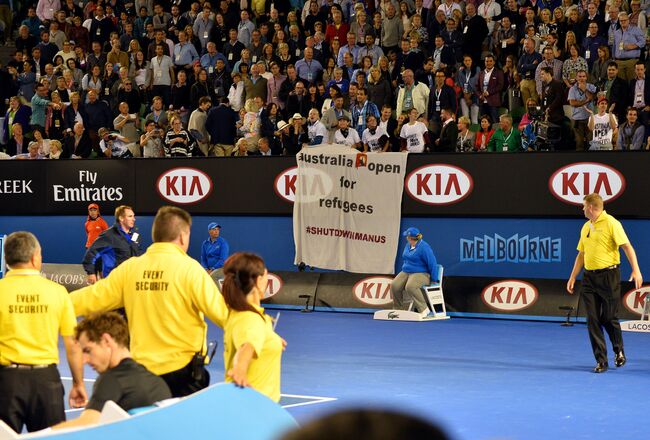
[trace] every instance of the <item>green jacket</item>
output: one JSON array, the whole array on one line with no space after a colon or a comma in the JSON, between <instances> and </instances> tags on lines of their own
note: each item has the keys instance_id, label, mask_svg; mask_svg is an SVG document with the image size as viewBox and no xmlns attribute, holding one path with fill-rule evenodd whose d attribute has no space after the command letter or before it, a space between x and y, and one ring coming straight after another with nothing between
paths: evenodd
<instances>
[{"instance_id":1,"label":"green jacket","mask_svg":"<svg viewBox=\"0 0 650 440\"><path fill-rule=\"evenodd\" d=\"M504 144L507 144L507 152L517 152L522 151L522 146L520 133L517 129L513 127L511 133L507 137L501 128L497 129L490 139L487 148L488 151L493 152L504 152Z\"/></svg>"}]
</instances>

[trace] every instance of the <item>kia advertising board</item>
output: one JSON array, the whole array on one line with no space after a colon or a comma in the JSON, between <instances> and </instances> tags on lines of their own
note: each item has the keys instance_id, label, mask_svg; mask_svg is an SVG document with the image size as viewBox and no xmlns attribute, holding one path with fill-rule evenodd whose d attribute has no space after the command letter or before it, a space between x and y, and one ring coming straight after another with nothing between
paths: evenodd
<instances>
[{"instance_id":1,"label":"kia advertising board","mask_svg":"<svg viewBox=\"0 0 650 440\"><path fill-rule=\"evenodd\" d=\"M264 215L292 215L296 188L315 195L327 190L326 182L318 175L302 183L297 180L295 156L253 157L248 158L132 159L125 160L109 159L40 161L0 161L0 215L38 214L43 215L78 214L91 199L110 209L122 203L134 205L138 214L153 214L163 203L181 206L194 214ZM638 202L646 197L647 171L650 166L650 155L643 152L558 152L512 154L409 154L402 203L402 216L526 217L549 217L580 218L582 198L590 192L599 192L606 201L606 209L620 218L650 218L650 204Z\"/></svg>"},{"instance_id":2,"label":"kia advertising board","mask_svg":"<svg viewBox=\"0 0 650 440\"><path fill-rule=\"evenodd\" d=\"M589 162L579 162L570 164L560 168L553 174L549 180L549 189L555 197L564 202L575 205L582 206L584 197L589 194L594 193L600 194L606 203L614 200L620 196L625 190L625 177L615 168L601 163Z\"/></svg>"},{"instance_id":3,"label":"kia advertising board","mask_svg":"<svg viewBox=\"0 0 650 440\"><path fill-rule=\"evenodd\" d=\"M530 307L539 299L539 293L536 287L530 283L519 280L501 280L485 287L481 293L481 298L486 306L498 312L510 312L521 311Z\"/></svg>"},{"instance_id":4,"label":"kia advertising board","mask_svg":"<svg viewBox=\"0 0 650 440\"><path fill-rule=\"evenodd\" d=\"M392 305L393 299L390 288L393 278L384 276L375 276L362 279L353 285L352 290L354 298L362 305L368 307L376 307Z\"/></svg>"},{"instance_id":5,"label":"kia advertising board","mask_svg":"<svg viewBox=\"0 0 650 440\"><path fill-rule=\"evenodd\" d=\"M406 178L405 188L408 195L417 200L423 203L431 205L447 205L457 203L461 201L470 195L473 189L473 180L470 174L461 168L446 164L432 164L420 167L410 173Z\"/></svg>"},{"instance_id":6,"label":"kia advertising board","mask_svg":"<svg viewBox=\"0 0 650 440\"><path fill-rule=\"evenodd\" d=\"M211 214L290 215L292 211L292 204L280 202L274 184L276 177L291 165L295 165L295 159L283 157L251 157L247 158L217 158L154 160L145 167L138 167L137 176L137 196L138 208L144 212L155 212L162 205L166 204L180 206L194 214Z\"/></svg>"}]
</instances>

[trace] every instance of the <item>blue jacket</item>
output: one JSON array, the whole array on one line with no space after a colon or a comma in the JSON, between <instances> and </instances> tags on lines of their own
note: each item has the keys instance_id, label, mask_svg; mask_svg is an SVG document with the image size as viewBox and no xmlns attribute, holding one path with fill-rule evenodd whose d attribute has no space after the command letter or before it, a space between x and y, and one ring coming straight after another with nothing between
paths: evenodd
<instances>
[{"instance_id":1,"label":"blue jacket","mask_svg":"<svg viewBox=\"0 0 650 440\"><path fill-rule=\"evenodd\" d=\"M111 228L101 233L98 237L88 249L84 257L83 262L84 269L87 274L96 274L98 263L101 263L101 270L104 278L116 267L123 262L133 256L139 256L141 253L138 242L132 240L132 234L127 234L122 231L118 224L114 224Z\"/></svg>"},{"instance_id":2,"label":"blue jacket","mask_svg":"<svg viewBox=\"0 0 650 440\"><path fill-rule=\"evenodd\" d=\"M212 270L221 268L229 255L229 246L226 240L222 237L218 237L214 242L208 239L203 242L201 252L200 263L205 269Z\"/></svg>"},{"instance_id":3,"label":"blue jacket","mask_svg":"<svg viewBox=\"0 0 650 440\"><path fill-rule=\"evenodd\" d=\"M431 278L431 282L438 282L441 280L437 280L437 271L436 269L437 261L429 244L423 240L419 240L416 244L415 248L411 251L411 245L407 242L402 255L403 259L402 272L409 273L429 273Z\"/></svg>"},{"instance_id":4,"label":"blue jacket","mask_svg":"<svg viewBox=\"0 0 650 440\"><path fill-rule=\"evenodd\" d=\"M206 129L210 136L210 144L217 144L234 145L237 132L236 123L239 118L238 114L231 108L223 104L213 107L209 110L205 125Z\"/></svg>"}]
</instances>

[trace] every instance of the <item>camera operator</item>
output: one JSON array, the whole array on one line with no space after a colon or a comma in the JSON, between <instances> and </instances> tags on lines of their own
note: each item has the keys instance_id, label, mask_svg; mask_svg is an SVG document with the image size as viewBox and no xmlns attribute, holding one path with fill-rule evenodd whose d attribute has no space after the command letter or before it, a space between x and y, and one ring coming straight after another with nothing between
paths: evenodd
<instances>
[{"instance_id":1,"label":"camera operator","mask_svg":"<svg viewBox=\"0 0 650 440\"><path fill-rule=\"evenodd\" d=\"M584 69L576 72L576 83L569 89L568 100L572 108L572 126L575 136L576 150L583 151L586 149L589 131L588 126L588 122L590 114L586 107L592 109L592 103L596 95L596 87L592 84L587 83L587 73Z\"/></svg>"},{"instance_id":2,"label":"camera operator","mask_svg":"<svg viewBox=\"0 0 650 440\"><path fill-rule=\"evenodd\" d=\"M533 151L537 149L536 141L537 137L537 122L542 115L543 117L543 112L541 108L534 99L531 98L526 101L526 112L522 117L519 123L518 128L521 134L522 146L523 150L529 151Z\"/></svg>"},{"instance_id":3,"label":"camera operator","mask_svg":"<svg viewBox=\"0 0 650 440\"><path fill-rule=\"evenodd\" d=\"M136 145L134 144L129 144L127 139L116 133L111 133L106 127L101 127L98 132L100 139L99 145L102 152L107 158L116 158L121 159L134 157L130 149L130 145Z\"/></svg>"},{"instance_id":4,"label":"camera operator","mask_svg":"<svg viewBox=\"0 0 650 440\"><path fill-rule=\"evenodd\" d=\"M147 158L150 157L164 157L164 150L162 144L162 130L159 128L154 120L151 119L146 122L145 131L140 137L140 145L143 150L143 157Z\"/></svg>"}]
</instances>

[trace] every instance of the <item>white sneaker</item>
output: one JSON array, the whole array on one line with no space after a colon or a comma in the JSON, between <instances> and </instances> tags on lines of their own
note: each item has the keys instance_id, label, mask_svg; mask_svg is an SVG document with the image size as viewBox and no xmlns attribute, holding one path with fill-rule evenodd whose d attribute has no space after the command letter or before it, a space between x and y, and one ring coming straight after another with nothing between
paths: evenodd
<instances>
[{"instance_id":1,"label":"white sneaker","mask_svg":"<svg viewBox=\"0 0 650 440\"><path fill-rule=\"evenodd\" d=\"M423 319L426 318L430 317L431 313L429 309L428 308L421 312L420 311L420 315Z\"/></svg>"}]
</instances>

